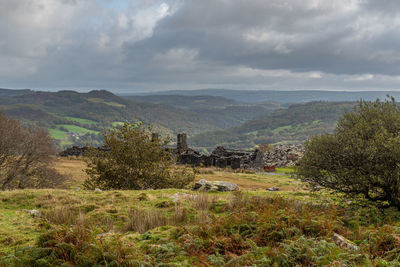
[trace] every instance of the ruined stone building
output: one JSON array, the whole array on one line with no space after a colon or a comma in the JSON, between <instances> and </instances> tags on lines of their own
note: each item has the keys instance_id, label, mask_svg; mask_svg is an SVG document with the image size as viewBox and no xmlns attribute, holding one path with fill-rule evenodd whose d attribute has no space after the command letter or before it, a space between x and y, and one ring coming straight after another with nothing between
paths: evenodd
<instances>
[{"instance_id":1,"label":"ruined stone building","mask_svg":"<svg viewBox=\"0 0 400 267\"><path fill-rule=\"evenodd\" d=\"M174 152L177 157L177 162L180 164L186 164L194 166L216 167L223 168L231 167L233 169L262 169L264 165L263 155L261 151L257 150L251 151L245 151L230 149L226 149L220 146L218 147L209 155L202 154L188 147L187 142L187 134L178 134L177 139L177 146Z\"/></svg>"},{"instance_id":2,"label":"ruined stone building","mask_svg":"<svg viewBox=\"0 0 400 267\"><path fill-rule=\"evenodd\" d=\"M212 153L208 155L202 154L188 147L187 142L187 136L185 133L177 134L177 145L175 149L165 148L172 152L176 157L178 164L186 164L194 166L214 167L225 168L230 167L233 169L250 169L255 170L262 169L264 165L263 153L259 150L249 151L245 151L230 149L226 149L220 146L215 149ZM88 148L86 147L78 147L74 146L58 154L61 156L83 156ZM160 137L159 134L153 133L150 139L154 141ZM96 148L103 151L109 151L109 149L102 147Z\"/></svg>"}]
</instances>

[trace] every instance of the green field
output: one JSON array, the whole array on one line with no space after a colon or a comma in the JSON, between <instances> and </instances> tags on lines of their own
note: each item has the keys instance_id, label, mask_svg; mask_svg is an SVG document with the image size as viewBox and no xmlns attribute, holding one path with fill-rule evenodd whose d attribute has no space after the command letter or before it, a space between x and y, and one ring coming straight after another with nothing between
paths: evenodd
<instances>
[{"instance_id":1,"label":"green field","mask_svg":"<svg viewBox=\"0 0 400 267\"><path fill-rule=\"evenodd\" d=\"M53 139L62 140L60 139L65 139L67 137L67 133L66 132L59 129L48 129L50 135Z\"/></svg>"},{"instance_id":2,"label":"green field","mask_svg":"<svg viewBox=\"0 0 400 267\"><path fill-rule=\"evenodd\" d=\"M113 127L120 126L124 125L124 122L112 122L112 125Z\"/></svg>"},{"instance_id":3,"label":"green field","mask_svg":"<svg viewBox=\"0 0 400 267\"><path fill-rule=\"evenodd\" d=\"M288 130L292 129L292 125L285 125L287 126L282 126L274 129L273 128L272 133L277 134L280 132L284 130Z\"/></svg>"},{"instance_id":4,"label":"green field","mask_svg":"<svg viewBox=\"0 0 400 267\"><path fill-rule=\"evenodd\" d=\"M83 135L87 133L98 133L98 131L95 131L84 128L79 126L66 124L58 124L57 127L62 127L66 129L70 132L75 132Z\"/></svg>"},{"instance_id":5,"label":"green field","mask_svg":"<svg viewBox=\"0 0 400 267\"><path fill-rule=\"evenodd\" d=\"M69 120L77 122L82 124L91 125L96 124L98 123L92 120L80 118L67 116L65 117L63 117Z\"/></svg>"},{"instance_id":6,"label":"green field","mask_svg":"<svg viewBox=\"0 0 400 267\"><path fill-rule=\"evenodd\" d=\"M108 102L103 100L105 99L99 98L89 98L87 99L91 102L97 103L101 103L111 106L116 107L120 107L124 108L127 107L123 104L122 104L115 102Z\"/></svg>"}]
</instances>

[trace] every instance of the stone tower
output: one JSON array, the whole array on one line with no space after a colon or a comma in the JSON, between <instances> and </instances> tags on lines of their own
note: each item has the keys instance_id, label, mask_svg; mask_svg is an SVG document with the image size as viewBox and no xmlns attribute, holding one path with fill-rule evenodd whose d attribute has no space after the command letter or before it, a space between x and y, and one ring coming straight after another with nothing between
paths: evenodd
<instances>
[{"instance_id":1,"label":"stone tower","mask_svg":"<svg viewBox=\"0 0 400 267\"><path fill-rule=\"evenodd\" d=\"M187 135L186 133L182 133L177 135L177 150L180 151L186 151L188 149L187 142Z\"/></svg>"}]
</instances>

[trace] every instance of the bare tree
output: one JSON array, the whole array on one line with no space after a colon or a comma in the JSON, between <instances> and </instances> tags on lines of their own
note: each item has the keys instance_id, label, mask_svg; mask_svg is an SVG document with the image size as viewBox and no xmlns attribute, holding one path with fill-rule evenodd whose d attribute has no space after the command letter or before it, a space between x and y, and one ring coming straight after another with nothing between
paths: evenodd
<instances>
[{"instance_id":1,"label":"bare tree","mask_svg":"<svg viewBox=\"0 0 400 267\"><path fill-rule=\"evenodd\" d=\"M57 173L50 165L52 160L51 156L55 154L55 150L51 139L46 131L42 129L36 128L25 129L18 121L7 117L0 113L0 190L13 189L53 187L63 182L65 177Z\"/></svg>"}]
</instances>

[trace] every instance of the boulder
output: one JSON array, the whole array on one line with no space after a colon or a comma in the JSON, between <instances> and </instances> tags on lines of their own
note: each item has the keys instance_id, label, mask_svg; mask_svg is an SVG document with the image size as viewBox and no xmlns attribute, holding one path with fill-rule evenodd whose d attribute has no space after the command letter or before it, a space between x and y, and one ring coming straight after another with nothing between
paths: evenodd
<instances>
[{"instance_id":1,"label":"boulder","mask_svg":"<svg viewBox=\"0 0 400 267\"><path fill-rule=\"evenodd\" d=\"M195 183L193 190L213 191L224 191L222 192L229 191L234 191L239 190L239 186L236 184L228 182L220 181L208 181L203 179Z\"/></svg>"},{"instance_id":2,"label":"boulder","mask_svg":"<svg viewBox=\"0 0 400 267\"><path fill-rule=\"evenodd\" d=\"M272 188L268 188L265 190L270 191L277 191L281 190L277 187L270 187Z\"/></svg>"},{"instance_id":3,"label":"boulder","mask_svg":"<svg viewBox=\"0 0 400 267\"><path fill-rule=\"evenodd\" d=\"M337 246L345 248L352 250L359 250L359 247L353 243L349 240L342 236L338 234L334 233L332 237L332 239L335 243Z\"/></svg>"}]
</instances>

